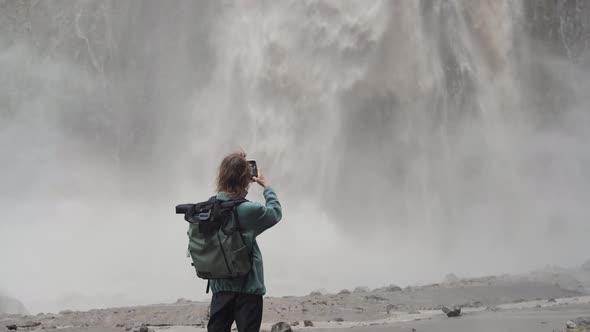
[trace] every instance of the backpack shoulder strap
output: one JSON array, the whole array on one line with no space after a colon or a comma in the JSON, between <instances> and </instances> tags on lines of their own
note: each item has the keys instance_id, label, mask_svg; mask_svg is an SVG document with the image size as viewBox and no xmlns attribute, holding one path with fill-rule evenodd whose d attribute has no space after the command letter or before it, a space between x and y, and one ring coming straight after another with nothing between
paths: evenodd
<instances>
[{"instance_id":1,"label":"backpack shoulder strap","mask_svg":"<svg viewBox=\"0 0 590 332\"><path fill-rule=\"evenodd\" d=\"M224 201L220 204L222 208L234 208L245 202L246 202L250 201L244 198L231 198L230 200Z\"/></svg>"},{"instance_id":2,"label":"backpack shoulder strap","mask_svg":"<svg viewBox=\"0 0 590 332\"><path fill-rule=\"evenodd\" d=\"M239 198L241 199L237 199L233 200L234 204L232 208L233 212L232 210L235 219L238 230L240 230L242 229L240 221L239 216L237 209L238 206L243 203L248 202L248 200L244 198Z\"/></svg>"}]
</instances>

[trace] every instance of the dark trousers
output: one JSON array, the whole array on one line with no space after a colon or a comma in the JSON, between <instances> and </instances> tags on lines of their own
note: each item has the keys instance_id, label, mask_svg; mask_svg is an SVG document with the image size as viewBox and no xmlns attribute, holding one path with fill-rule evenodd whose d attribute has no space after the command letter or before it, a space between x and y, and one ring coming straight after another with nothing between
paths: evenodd
<instances>
[{"instance_id":1,"label":"dark trousers","mask_svg":"<svg viewBox=\"0 0 590 332\"><path fill-rule=\"evenodd\" d=\"M210 309L210 317L207 328L209 332L230 332L234 319L236 322L237 328L239 332L259 332L262 320L263 306L263 297L259 295L246 294L234 292L218 292L213 294Z\"/></svg>"}]
</instances>

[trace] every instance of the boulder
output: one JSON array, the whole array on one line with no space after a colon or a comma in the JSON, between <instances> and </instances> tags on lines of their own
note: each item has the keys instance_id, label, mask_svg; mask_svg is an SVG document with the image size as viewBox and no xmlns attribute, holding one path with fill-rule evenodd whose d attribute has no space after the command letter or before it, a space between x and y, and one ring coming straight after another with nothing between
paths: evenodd
<instances>
[{"instance_id":1,"label":"boulder","mask_svg":"<svg viewBox=\"0 0 590 332\"><path fill-rule=\"evenodd\" d=\"M570 331L583 332L590 331L590 317L580 317L573 320L567 321L566 324L566 328Z\"/></svg>"},{"instance_id":2,"label":"boulder","mask_svg":"<svg viewBox=\"0 0 590 332\"><path fill-rule=\"evenodd\" d=\"M342 290L337 294L340 295L349 295L351 293L348 289L344 289Z\"/></svg>"},{"instance_id":3,"label":"boulder","mask_svg":"<svg viewBox=\"0 0 590 332\"><path fill-rule=\"evenodd\" d=\"M590 316L588 317L580 317L575 319L574 321L577 325L579 327L590 328Z\"/></svg>"},{"instance_id":4,"label":"boulder","mask_svg":"<svg viewBox=\"0 0 590 332\"><path fill-rule=\"evenodd\" d=\"M390 285L388 286L376 289L375 291L382 292L395 292L402 291L402 288L398 286L394 285Z\"/></svg>"},{"instance_id":5,"label":"boulder","mask_svg":"<svg viewBox=\"0 0 590 332\"><path fill-rule=\"evenodd\" d=\"M304 320L304 326L307 327L312 327L315 325L309 320Z\"/></svg>"},{"instance_id":6,"label":"boulder","mask_svg":"<svg viewBox=\"0 0 590 332\"><path fill-rule=\"evenodd\" d=\"M291 326L288 323L284 322L278 322L271 327L271 332L292 332Z\"/></svg>"},{"instance_id":7,"label":"boulder","mask_svg":"<svg viewBox=\"0 0 590 332\"><path fill-rule=\"evenodd\" d=\"M392 311L395 311L399 309L398 305L390 304L388 304L385 309L387 313L387 314L391 314Z\"/></svg>"},{"instance_id":8,"label":"boulder","mask_svg":"<svg viewBox=\"0 0 590 332\"><path fill-rule=\"evenodd\" d=\"M41 323L39 322L33 321L29 321L25 323L18 326L18 327L28 329L36 327L41 325Z\"/></svg>"},{"instance_id":9,"label":"boulder","mask_svg":"<svg viewBox=\"0 0 590 332\"><path fill-rule=\"evenodd\" d=\"M12 325L7 325L6 328L11 331L13 331L17 330L17 325L15 324L10 324Z\"/></svg>"},{"instance_id":10,"label":"boulder","mask_svg":"<svg viewBox=\"0 0 590 332\"><path fill-rule=\"evenodd\" d=\"M451 309L447 307L443 306L441 310L448 316L446 317L457 317L461 316L461 307L456 306Z\"/></svg>"}]
</instances>

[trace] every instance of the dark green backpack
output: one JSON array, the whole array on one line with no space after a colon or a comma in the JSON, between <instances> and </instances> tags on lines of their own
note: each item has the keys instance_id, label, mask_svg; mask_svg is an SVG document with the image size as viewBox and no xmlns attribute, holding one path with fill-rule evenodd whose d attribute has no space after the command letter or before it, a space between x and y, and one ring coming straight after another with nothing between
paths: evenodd
<instances>
[{"instance_id":1,"label":"dark green backpack","mask_svg":"<svg viewBox=\"0 0 590 332\"><path fill-rule=\"evenodd\" d=\"M244 240L241 231L237 208L240 204L248 201L242 198L225 201L219 200L213 195L208 201L192 205L185 214L185 220L189 222L189 229L187 233L189 238L188 252L192 260L192 264L195 268L198 277L204 279L230 279L242 277L248 273L252 267L251 253Z\"/></svg>"}]
</instances>

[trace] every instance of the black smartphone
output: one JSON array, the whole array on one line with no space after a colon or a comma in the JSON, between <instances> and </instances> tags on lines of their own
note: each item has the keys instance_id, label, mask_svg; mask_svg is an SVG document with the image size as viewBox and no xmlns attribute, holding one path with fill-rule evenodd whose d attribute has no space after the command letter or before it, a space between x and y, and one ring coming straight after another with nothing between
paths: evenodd
<instances>
[{"instance_id":1,"label":"black smartphone","mask_svg":"<svg viewBox=\"0 0 590 332\"><path fill-rule=\"evenodd\" d=\"M250 167L252 176L254 177L258 177L258 170L256 162L256 160L248 160L248 163Z\"/></svg>"}]
</instances>

